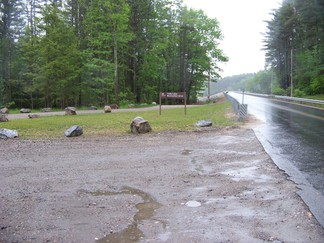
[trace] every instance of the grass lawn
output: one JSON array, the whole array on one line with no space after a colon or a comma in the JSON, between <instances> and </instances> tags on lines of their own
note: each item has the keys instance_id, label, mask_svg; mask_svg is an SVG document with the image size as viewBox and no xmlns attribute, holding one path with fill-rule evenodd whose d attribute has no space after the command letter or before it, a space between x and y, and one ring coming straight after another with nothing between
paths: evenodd
<instances>
[{"instance_id":1,"label":"grass lawn","mask_svg":"<svg viewBox=\"0 0 324 243\"><path fill-rule=\"evenodd\" d=\"M191 107L187 107L187 116L184 115L184 108L168 109L162 110L161 117L158 110L131 112L114 112L106 114L93 114L70 116L46 116L35 119L24 119L12 120L1 124L1 128L17 130L20 138L27 139L40 139L59 138L64 137L64 131L73 125L78 125L82 127L84 131L83 137L108 136L117 136L130 134L130 123L136 116L140 116L149 122L152 128L153 132L157 132L177 130L192 130L196 128L195 123L200 120L211 120L214 126L230 126L238 123L231 118L227 118L226 114L232 111L231 106L229 102L225 102L218 104L210 104Z\"/></svg>"}]
</instances>

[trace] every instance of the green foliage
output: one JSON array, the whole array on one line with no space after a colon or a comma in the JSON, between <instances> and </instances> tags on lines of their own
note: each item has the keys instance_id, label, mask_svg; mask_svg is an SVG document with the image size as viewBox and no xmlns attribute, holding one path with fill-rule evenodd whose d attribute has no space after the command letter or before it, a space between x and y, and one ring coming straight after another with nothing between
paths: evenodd
<instances>
[{"instance_id":1,"label":"green foliage","mask_svg":"<svg viewBox=\"0 0 324 243\"><path fill-rule=\"evenodd\" d=\"M6 94L1 96L0 103L15 101L16 107L23 106L33 108L48 106L55 107L64 107L68 105L79 106L91 104L98 105L109 103L129 102L150 103L157 100L159 91L187 91L189 100L195 101L198 91L203 89L210 73L215 80L220 76L219 62L224 62L228 59L217 46L222 37L218 21L207 17L206 13L185 7L181 0L172 1L166 0L68 0L64 2L39 0L32 1L12 0L6 8L0 8L0 16L10 16L9 27L1 24L0 53L0 92ZM4 14L5 9L10 9L12 15Z\"/></svg>"},{"instance_id":2,"label":"green foliage","mask_svg":"<svg viewBox=\"0 0 324 243\"><path fill-rule=\"evenodd\" d=\"M281 7L274 11L272 20L268 22L268 31L266 35L265 46L267 60L267 64L275 70L276 78L279 82L282 89L289 89L291 85L291 78L294 82L294 87L307 94L314 94L324 92L322 86L321 77L324 71L324 8L323 1L317 0L284 0Z\"/></svg>"},{"instance_id":3,"label":"green foliage","mask_svg":"<svg viewBox=\"0 0 324 243\"><path fill-rule=\"evenodd\" d=\"M277 95L286 96L286 91L282 88L278 86L280 85L276 85L272 87L272 93L273 95Z\"/></svg>"},{"instance_id":4,"label":"green foliage","mask_svg":"<svg viewBox=\"0 0 324 243\"><path fill-rule=\"evenodd\" d=\"M217 82L211 82L211 94L214 94L225 91L238 91L244 89L242 88L246 89L248 85L251 85L247 82L255 77L256 74L250 73L248 74L242 74L238 75L230 76L217 80ZM204 95L207 95L207 90L205 90Z\"/></svg>"},{"instance_id":5,"label":"green foliage","mask_svg":"<svg viewBox=\"0 0 324 243\"><path fill-rule=\"evenodd\" d=\"M311 81L311 85L310 86L313 94L324 94L324 75L319 75L321 76L318 76Z\"/></svg>"},{"instance_id":6,"label":"green foliage","mask_svg":"<svg viewBox=\"0 0 324 243\"><path fill-rule=\"evenodd\" d=\"M253 93L270 94L271 94L271 87L273 75L271 70L267 70L269 71L262 71L258 72L255 76L247 80L246 89L248 91Z\"/></svg>"},{"instance_id":7,"label":"green foliage","mask_svg":"<svg viewBox=\"0 0 324 243\"><path fill-rule=\"evenodd\" d=\"M304 91L297 89L295 89L294 92L294 96L297 97L301 98L306 96L306 93Z\"/></svg>"}]
</instances>

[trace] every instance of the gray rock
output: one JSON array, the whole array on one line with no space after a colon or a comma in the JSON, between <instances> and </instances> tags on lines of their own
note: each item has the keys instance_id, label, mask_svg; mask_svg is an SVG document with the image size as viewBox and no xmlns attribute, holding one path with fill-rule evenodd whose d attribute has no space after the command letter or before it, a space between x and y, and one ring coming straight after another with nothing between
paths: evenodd
<instances>
[{"instance_id":1,"label":"gray rock","mask_svg":"<svg viewBox=\"0 0 324 243\"><path fill-rule=\"evenodd\" d=\"M65 115L77 115L76 110L76 108L74 107L66 107L65 110Z\"/></svg>"},{"instance_id":2,"label":"gray rock","mask_svg":"<svg viewBox=\"0 0 324 243\"><path fill-rule=\"evenodd\" d=\"M136 134L141 133L147 133L151 131L152 130L150 125L148 121L145 120L141 117L137 117L131 122L130 126L131 132Z\"/></svg>"},{"instance_id":3,"label":"gray rock","mask_svg":"<svg viewBox=\"0 0 324 243\"><path fill-rule=\"evenodd\" d=\"M8 116L4 114L0 114L0 122L8 122L9 121L7 117Z\"/></svg>"},{"instance_id":4,"label":"gray rock","mask_svg":"<svg viewBox=\"0 0 324 243\"><path fill-rule=\"evenodd\" d=\"M71 127L65 131L65 136L68 137L74 137L79 136L83 134L83 128L77 125L75 125Z\"/></svg>"},{"instance_id":5,"label":"gray rock","mask_svg":"<svg viewBox=\"0 0 324 243\"><path fill-rule=\"evenodd\" d=\"M201 120L200 122L199 120L196 124L196 126L201 127L208 127L212 126L212 122L208 120Z\"/></svg>"},{"instance_id":6,"label":"gray rock","mask_svg":"<svg viewBox=\"0 0 324 243\"><path fill-rule=\"evenodd\" d=\"M118 105L116 104L110 104L109 107L110 105L111 109L119 109Z\"/></svg>"},{"instance_id":7,"label":"gray rock","mask_svg":"<svg viewBox=\"0 0 324 243\"><path fill-rule=\"evenodd\" d=\"M110 106L106 105L105 107L104 105L104 113L110 113L112 110Z\"/></svg>"},{"instance_id":8,"label":"gray rock","mask_svg":"<svg viewBox=\"0 0 324 243\"><path fill-rule=\"evenodd\" d=\"M6 108L2 108L0 111L0 114L9 114L9 109L5 107Z\"/></svg>"},{"instance_id":9,"label":"gray rock","mask_svg":"<svg viewBox=\"0 0 324 243\"><path fill-rule=\"evenodd\" d=\"M28 117L32 119L34 118L38 118L41 116L37 114L29 114Z\"/></svg>"},{"instance_id":10,"label":"gray rock","mask_svg":"<svg viewBox=\"0 0 324 243\"><path fill-rule=\"evenodd\" d=\"M18 132L16 130L4 129L0 129L0 138L3 139L13 138L18 137Z\"/></svg>"},{"instance_id":11,"label":"gray rock","mask_svg":"<svg viewBox=\"0 0 324 243\"><path fill-rule=\"evenodd\" d=\"M53 110L49 107L45 107L47 108L43 108L42 111L45 112L51 112Z\"/></svg>"},{"instance_id":12,"label":"gray rock","mask_svg":"<svg viewBox=\"0 0 324 243\"><path fill-rule=\"evenodd\" d=\"M22 108L21 110L20 108L20 113L29 113L32 111L30 109L26 108Z\"/></svg>"}]
</instances>

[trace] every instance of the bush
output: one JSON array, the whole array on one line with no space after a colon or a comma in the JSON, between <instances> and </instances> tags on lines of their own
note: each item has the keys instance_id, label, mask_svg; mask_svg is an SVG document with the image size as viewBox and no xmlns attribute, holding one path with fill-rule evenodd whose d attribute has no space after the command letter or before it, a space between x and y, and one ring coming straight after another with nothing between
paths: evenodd
<instances>
[{"instance_id":1,"label":"bush","mask_svg":"<svg viewBox=\"0 0 324 243\"><path fill-rule=\"evenodd\" d=\"M301 98L306 96L306 93L304 91L297 89L295 89L294 92L294 97L298 97Z\"/></svg>"},{"instance_id":2,"label":"bush","mask_svg":"<svg viewBox=\"0 0 324 243\"><path fill-rule=\"evenodd\" d=\"M272 94L277 95L285 96L286 95L286 91L283 89L277 86L274 86L272 89Z\"/></svg>"},{"instance_id":3,"label":"bush","mask_svg":"<svg viewBox=\"0 0 324 243\"><path fill-rule=\"evenodd\" d=\"M317 77L312 80L310 86L313 94L324 94L324 75L321 75Z\"/></svg>"}]
</instances>

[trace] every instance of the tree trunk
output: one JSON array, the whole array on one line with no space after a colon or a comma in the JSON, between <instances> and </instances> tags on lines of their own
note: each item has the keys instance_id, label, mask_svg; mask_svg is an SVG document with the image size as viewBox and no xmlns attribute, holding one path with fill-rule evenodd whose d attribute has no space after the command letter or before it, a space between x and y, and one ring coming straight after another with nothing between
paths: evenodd
<instances>
[{"instance_id":1,"label":"tree trunk","mask_svg":"<svg viewBox=\"0 0 324 243\"><path fill-rule=\"evenodd\" d=\"M118 74L118 49L117 51L118 45L118 40L117 31L117 27L115 27L114 32L114 84L115 102L118 106L119 104L119 96L118 98L119 91Z\"/></svg>"}]
</instances>

